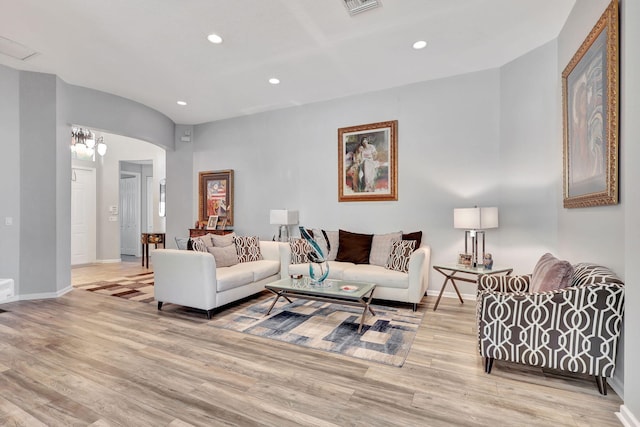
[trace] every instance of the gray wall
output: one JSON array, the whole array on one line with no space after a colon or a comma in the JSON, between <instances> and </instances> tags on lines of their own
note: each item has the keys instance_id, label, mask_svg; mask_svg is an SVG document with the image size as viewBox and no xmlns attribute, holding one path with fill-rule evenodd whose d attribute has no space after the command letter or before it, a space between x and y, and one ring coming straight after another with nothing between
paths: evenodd
<instances>
[{"instance_id":1,"label":"gray wall","mask_svg":"<svg viewBox=\"0 0 640 427\"><path fill-rule=\"evenodd\" d=\"M640 102L637 95L640 91L640 54L640 46L637 42L640 38L640 28L637 24L640 20L640 1L623 1L621 8L622 13L621 28L622 47L621 52L621 78L623 90L621 90L621 115L620 150L622 195L625 212L624 253L625 267L624 274L627 285L626 290L625 336L624 355L625 360L636 361L640 352L640 341L636 328L640 323L640 286L640 271L635 263L640 253L640 200L637 187L640 182L640 168L636 167L640 156L640 145L637 140L640 133ZM624 374L624 398L626 409L635 416L636 420L640 420L640 364L631 362L625 365Z\"/></svg>"},{"instance_id":2,"label":"gray wall","mask_svg":"<svg viewBox=\"0 0 640 427\"><path fill-rule=\"evenodd\" d=\"M541 254L548 252L557 253L557 209L561 196L562 146L558 144L560 109L557 96L557 47L555 40L501 67L500 106L500 185L498 191L500 195L500 245L506 264L516 266L518 272L531 272Z\"/></svg>"},{"instance_id":3,"label":"gray wall","mask_svg":"<svg viewBox=\"0 0 640 427\"><path fill-rule=\"evenodd\" d=\"M20 272L19 266L20 252L20 190L21 186L20 171L20 134L19 111L19 82L20 76L18 71L0 65L0 148L2 152L0 159L0 278L11 278L19 284ZM9 226L5 225L5 218L12 218L13 225Z\"/></svg>"},{"instance_id":4,"label":"gray wall","mask_svg":"<svg viewBox=\"0 0 640 427\"><path fill-rule=\"evenodd\" d=\"M19 293L42 294L58 290L57 241L57 177L56 170L57 148L56 79L55 75L26 72L20 72L20 214L20 272Z\"/></svg>"},{"instance_id":5,"label":"gray wall","mask_svg":"<svg viewBox=\"0 0 640 427\"><path fill-rule=\"evenodd\" d=\"M71 124L81 124L99 129L107 129L120 135L131 135L159 146L173 149L174 123L167 117L145 106L110 94L69 85L53 75L18 71L0 65L0 136L2 140L3 157L0 161L0 196L3 200L0 210L2 220L0 228L0 276L16 279L18 298L25 299L59 295L70 287L70 247L71 161L69 148ZM4 217L13 217L14 226L4 226ZM157 165L165 168L164 155ZM157 220L159 230L164 226L163 220Z\"/></svg>"},{"instance_id":6,"label":"gray wall","mask_svg":"<svg viewBox=\"0 0 640 427\"><path fill-rule=\"evenodd\" d=\"M424 231L424 238L433 248L433 263L452 263L463 248L463 231L453 229L453 208L500 204L500 70L491 70L304 106L196 126L193 147L193 175L191 186L183 189L192 193L192 217L183 221L190 225L196 220L198 197L197 172L206 170L235 169L234 219L236 231L243 234L249 233L270 239L277 231L269 222L269 210L283 207L300 210L300 224L329 229L341 228L357 232ZM398 119L398 202L337 202L337 129L341 127ZM497 244L504 231L500 228L488 232L488 246L500 264L509 256ZM443 278L432 275L430 287L432 291L439 289ZM476 291L472 284L462 290L470 295Z\"/></svg>"},{"instance_id":7,"label":"gray wall","mask_svg":"<svg viewBox=\"0 0 640 427\"><path fill-rule=\"evenodd\" d=\"M600 263L609 267L628 283L627 290L633 287L626 275L629 270L625 244L625 220L629 214L633 214L627 204L631 194L626 191L628 185L635 180L624 177L627 166L632 164L631 158L625 156L625 135L621 133L620 142L620 170L623 184L620 188L620 203L616 205L587 208L564 209L560 203L557 210L558 222L558 251L560 256L566 259ZM562 72L609 4L609 0L595 0L591 2L577 2L558 38L558 62L557 75L561 76ZM613 381L614 388L621 393L626 387L626 379L630 378L625 373L624 353L627 346L637 348L638 342L625 333L620 343L617 367ZM640 306L640 300L632 300L627 296L627 318L624 324L629 325L629 312ZM625 99L624 94L634 93L626 87L627 81L622 82L623 88L621 100ZM562 133L557 137L558 147L562 147ZM561 93L561 82L559 79L557 91L559 98ZM625 34L621 33L621 38L625 39ZM621 104L621 112L626 108ZM635 218L640 211L635 210ZM560 99L557 105L562 105Z\"/></svg>"}]
</instances>

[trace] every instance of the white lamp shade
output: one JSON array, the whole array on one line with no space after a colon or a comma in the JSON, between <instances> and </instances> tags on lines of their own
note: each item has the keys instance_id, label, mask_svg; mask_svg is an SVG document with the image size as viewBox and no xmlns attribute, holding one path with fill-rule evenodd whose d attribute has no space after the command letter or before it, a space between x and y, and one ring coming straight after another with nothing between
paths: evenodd
<instances>
[{"instance_id":1,"label":"white lamp shade","mask_svg":"<svg viewBox=\"0 0 640 427\"><path fill-rule=\"evenodd\" d=\"M294 210L289 210L284 209L280 210L270 210L270 224L275 225L293 225L298 223L298 211Z\"/></svg>"},{"instance_id":2,"label":"white lamp shade","mask_svg":"<svg viewBox=\"0 0 640 427\"><path fill-rule=\"evenodd\" d=\"M498 219L498 207L492 207L480 208L476 207L474 208L458 208L454 209L454 228L461 229L473 230L493 228L497 228L499 224Z\"/></svg>"}]
</instances>

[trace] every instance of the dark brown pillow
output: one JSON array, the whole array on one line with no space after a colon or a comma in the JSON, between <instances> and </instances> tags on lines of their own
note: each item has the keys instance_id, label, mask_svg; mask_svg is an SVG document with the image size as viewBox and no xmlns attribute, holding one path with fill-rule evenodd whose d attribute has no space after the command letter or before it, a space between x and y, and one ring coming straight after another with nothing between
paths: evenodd
<instances>
[{"instance_id":1,"label":"dark brown pillow","mask_svg":"<svg viewBox=\"0 0 640 427\"><path fill-rule=\"evenodd\" d=\"M351 262L357 264L368 264L371 248L373 236L372 234L365 234L353 233L339 229L339 239L338 252L336 257L336 261L347 262Z\"/></svg>"},{"instance_id":2,"label":"dark brown pillow","mask_svg":"<svg viewBox=\"0 0 640 427\"><path fill-rule=\"evenodd\" d=\"M416 242L415 249L419 248L421 243L422 235L422 231L418 231L416 232L408 233L402 235L402 240L415 240Z\"/></svg>"},{"instance_id":3,"label":"dark brown pillow","mask_svg":"<svg viewBox=\"0 0 640 427\"><path fill-rule=\"evenodd\" d=\"M567 261L562 261L556 258L551 253L545 253L540 259L535 266L532 274L530 288L530 293L544 292L561 289L570 285L573 272L573 266Z\"/></svg>"}]
</instances>

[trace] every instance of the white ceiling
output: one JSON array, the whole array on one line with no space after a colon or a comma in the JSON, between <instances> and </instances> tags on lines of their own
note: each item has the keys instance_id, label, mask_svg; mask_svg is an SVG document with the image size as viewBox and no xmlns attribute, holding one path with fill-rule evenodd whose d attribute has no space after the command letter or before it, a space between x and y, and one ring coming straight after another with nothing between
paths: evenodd
<instances>
[{"instance_id":1,"label":"white ceiling","mask_svg":"<svg viewBox=\"0 0 640 427\"><path fill-rule=\"evenodd\" d=\"M330 99L501 66L523 54L557 37L576 0L382 0L382 7L350 17L340 0L0 0L0 35L31 48L39 53L24 62L0 54L0 64L18 69L56 74L68 83L116 94L144 104L165 114L178 124L194 124ZM214 31L225 39L222 45L211 44L205 37ZM410 47L415 40L428 40L428 46L419 52ZM273 87L266 81L271 77L279 77L281 84ZM177 99L189 102L185 107L177 106Z\"/></svg>"}]
</instances>

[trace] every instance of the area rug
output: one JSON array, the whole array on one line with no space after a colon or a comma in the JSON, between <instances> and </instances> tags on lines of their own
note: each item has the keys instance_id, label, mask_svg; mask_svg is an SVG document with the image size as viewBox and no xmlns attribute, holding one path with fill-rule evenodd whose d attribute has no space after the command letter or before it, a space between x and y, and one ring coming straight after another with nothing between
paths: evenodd
<instances>
[{"instance_id":1,"label":"area rug","mask_svg":"<svg viewBox=\"0 0 640 427\"><path fill-rule=\"evenodd\" d=\"M119 277L108 280L73 286L76 288L98 293L146 303L150 303L154 302L154 293L153 289L154 281L153 272L137 274L136 275Z\"/></svg>"},{"instance_id":2,"label":"area rug","mask_svg":"<svg viewBox=\"0 0 640 427\"><path fill-rule=\"evenodd\" d=\"M231 308L215 315L209 325L286 342L310 348L322 350L399 367L403 365L423 317L423 313L411 311L411 309L372 305L375 315L367 314L361 335L357 332L363 308L319 301L311 301L303 299L294 299L291 304L282 299L267 317L265 315L273 300L273 296L267 296L250 305Z\"/></svg>"},{"instance_id":3,"label":"area rug","mask_svg":"<svg viewBox=\"0 0 640 427\"><path fill-rule=\"evenodd\" d=\"M272 294L266 293L222 308L215 312L211 321L207 325L290 343L314 349L326 351L361 359L399 367L403 365L413 342L418 328L425 313L413 312L410 308L372 305L375 316L367 313L361 334L357 332L363 308L332 303L294 298L292 304L281 298L269 315L265 316L274 298ZM119 277L108 280L74 286L77 288L101 294L146 303L155 303L153 288L154 283L153 272L136 275ZM180 312L189 313L202 317L202 312L191 310L185 307L176 307Z\"/></svg>"}]
</instances>

